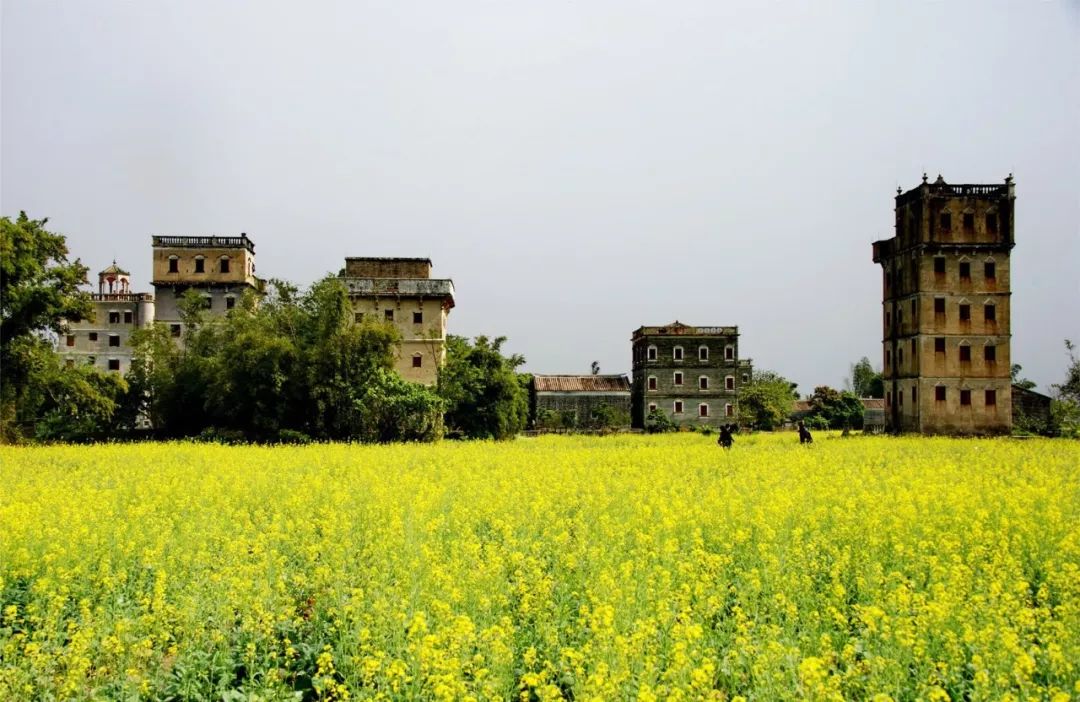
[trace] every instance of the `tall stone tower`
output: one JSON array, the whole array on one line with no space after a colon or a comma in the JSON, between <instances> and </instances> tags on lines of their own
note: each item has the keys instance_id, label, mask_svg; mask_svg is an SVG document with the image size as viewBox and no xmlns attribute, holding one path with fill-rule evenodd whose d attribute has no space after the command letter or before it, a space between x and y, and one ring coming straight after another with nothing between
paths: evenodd
<instances>
[{"instance_id":1,"label":"tall stone tower","mask_svg":"<svg viewBox=\"0 0 1080 702\"><path fill-rule=\"evenodd\" d=\"M886 421L890 431L935 434L997 434L1011 431L1010 278L1010 252L1014 245L1014 183L1011 175L1001 184L948 185L941 176L930 184L924 174L922 184L895 197L895 237L873 243L873 260L883 268L883 362L886 397Z\"/></svg>"}]
</instances>

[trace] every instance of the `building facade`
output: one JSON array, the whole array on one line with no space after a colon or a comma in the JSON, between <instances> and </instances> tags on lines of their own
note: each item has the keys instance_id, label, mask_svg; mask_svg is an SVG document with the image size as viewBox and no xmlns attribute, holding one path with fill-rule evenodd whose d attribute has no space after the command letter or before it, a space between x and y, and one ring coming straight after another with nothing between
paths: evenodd
<instances>
[{"instance_id":1,"label":"building facade","mask_svg":"<svg viewBox=\"0 0 1080 702\"><path fill-rule=\"evenodd\" d=\"M189 290L194 290L204 298L207 310L213 315L222 315L237 305L241 297L247 292L258 294L262 289L262 282L255 276L255 257L254 244L244 233L237 237L207 236L152 236L153 257L152 264L153 285L155 289L156 320L168 326L173 337L180 338L183 330L179 303L182 296Z\"/></svg>"},{"instance_id":2,"label":"building facade","mask_svg":"<svg viewBox=\"0 0 1080 702\"><path fill-rule=\"evenodd\" d=\"M883 270L883 372L886 388L886 422L889 431L934 434L996 434L1009 432L1012 424L1010 366L1010 252L1014 245L1014 185L1011 175L1001 184L950 185L940 176L931 184L924 175L922 185L896 196L894 237L873 243L873 259Z\"/></svg>"},{"instance_id":3,"label":"building facade","mask_svg":"<svg viewBox=\"0 0 1080 702\"><path fill-rule=\"evenodd\" d=\"M428 385L436 383L439 367L445 362L448 313L454 306L454 288L452 280L430 278L432 263L428 258L391 258L349 257L340 276L348 290L357 324L369 319L391 323L401 334L402 340L395 368L403 379Z\"/></svg>"},{"instance_id":4,"label":"building facade","mask_svg":"<svg viewBox=\"0 0 1080 702\"><path fill-rule=\"evenodd\" d=\"M92 365L102 370L125 374L130 367L132 352L130 335L134 330L152 324L155 319L155 303L153 294L132 292L130 288L130 274L117 266L115 260L112 265L100 272L98 293L91 293L92 318L78 321L65 321L62 325L58 349L59 356L67 365Z\"/></svg>"},{"instance_id":5,"label":"building facade","mask_svg":"<svg viewBox=\"0 0 1080 702\"><path fill-rule=\"evenodd\" d=\"M676 322L665 326L643 326L634 331L632 337L632 426L643 429L648 414L652 411L661 411L677 424L698 424L716 427L737 421L739 388L751 381L752 369L750 359L740 359L738 346L739 336L737 326L695 327Z\"/></svg>"},{"instance_id":6,"label":"building facade","mask_svg":"<svg viewBox=\"0 0 1080 702\"><path fill-rule=\"evenodd\" d=\"M625 375L546 375L534 374L530 382L530 426L536 426L538 418L542 418L546 412L558 413L563 426L571 427L588 426L592 421L594 413L603 406L610 408L614 416L622 416L624 421L629 420L631 408L631 383Z\"/></svg>"}]
</instances>

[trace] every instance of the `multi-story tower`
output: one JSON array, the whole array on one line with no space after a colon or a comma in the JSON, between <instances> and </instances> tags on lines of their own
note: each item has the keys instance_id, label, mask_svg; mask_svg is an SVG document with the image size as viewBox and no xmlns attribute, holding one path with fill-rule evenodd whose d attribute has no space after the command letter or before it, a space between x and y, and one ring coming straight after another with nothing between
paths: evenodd
<instances>
[{"instance_id":1,"label":"multi-story tower","mask_svg":"<svg viewBox=\"0 0 1080 702\"><path fill-rule=\"evenodd\" d=\"M455 306L453 281L449 279L432 279L430 275L432 264L429 258L381 258L349 257L340 276L348 289L356 323L368 318L392 323L403 336L395 369L406 380L430 385L436 383L438 370L445 360L448 313Z\"/></svg>"},{"instance_id":2,"label":"multi-story tower","mask_svg":"<svg viewBox=\"0 0 1080 702\"><path fill-rule=\"evenodd\" d=\"M132 354L130 335L133 330L153 323L155 318L154 296L147 293L133 293L130 289L130 274L118 267L114 261L112 265L99 272L99 292L91 294L93 313L91 318L79 321L65 321L59 341L59 355L68 365L85 364L95 366L103 370L125 373L129 370Z\"/></svg>"},{"instance_id":3,"label":"multi-story tower","mask_svg":"<svg viewBox=\"0 0 1080 702\"><path fill-rule=\"evenodd\" d=\"M940 176L930 184L924 175L922 185L896 196L895 237L873 243L873 260L883 267L883 352L887 425L891 431L956 434L1003 434L1011 430L1010 337L1010 252L1014 245L1014 185L1011 175L1001 184L949 185Z\"/></svg>"},{"instance_id":4,"label":"multi-story tower","mask_svg":"<svg viewBox=\"0 0 1080 702\"><path fill-rule=\"evenodd\" d=\"M751 380L752 369L750 359L740 359L738 351L738 328L733 326L694 327L677 322L665 326L643 326L634 331L632 337L632 359L633 363L631 401L632 425L639 428L644 427L646 417L652 410L663 412L676 423L703 424L718 426L735 421L737 414L737 401L740 388Z\"/></svg>"},{"instance_id":5,"label":"multi-story tower","mask_svg":"<svg viewBox=\"0 0 1080 702\"><path fill-rule=\"evenodd\" d=\"M237 237L203 236L153 236L153 283L156 294L156 321L168 324L173 337L181 337L182 323L178 304L181 297L187 290L194 290L202 295L211 314L223 314L236 305L240 297L247 291L259 292L262 288L261 282L255 275L254 244L244 233Z\"/></svg>"}]
</instances>

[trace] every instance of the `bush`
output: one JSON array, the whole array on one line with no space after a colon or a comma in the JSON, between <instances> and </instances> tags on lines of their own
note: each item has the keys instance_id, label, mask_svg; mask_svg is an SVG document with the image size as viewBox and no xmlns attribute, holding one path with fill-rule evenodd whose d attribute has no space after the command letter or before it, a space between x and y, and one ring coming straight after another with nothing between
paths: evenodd
<instances>
[{"instance_id":1,"label":"bush","mask_svg":"<svg viewBox=\"0 0 1080 702\"><path fill-rule=\"evenodd\" d=\"M645 419L645 429L647 433L658 433L673 432L678 430L677 425L664 413L657 410L652 410Z\"/></svg>"}]
</instances>

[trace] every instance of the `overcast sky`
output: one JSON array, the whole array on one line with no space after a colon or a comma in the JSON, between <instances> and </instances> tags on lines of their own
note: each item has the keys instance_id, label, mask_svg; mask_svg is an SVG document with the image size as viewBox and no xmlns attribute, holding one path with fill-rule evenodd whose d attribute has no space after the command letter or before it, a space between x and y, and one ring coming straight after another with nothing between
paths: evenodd
<instances>
[{"instance_id":1,"label":"overcast sky","mask_svg":"<svg viewBox=\"0 0 1080 702\"><path fill-rule=\"evenodd\" d=\"M1080 340L1080 14L1078 2L699 2L610 0L311 2L2 0L0 213L47 217L94 274L114 258L131 271L137 290L149 290L150 235L249 235L256 244L258 274L306 284L341 267L345 256L426 256L457 288L451 333L505 335L533 373L587 372L593 359L607 372L630 371L630 333L641 324L739 325L741 354L798 382L803 393L820 384L841 385L851 363L865 354L880 366L880 271L871 261L871 241L892 236L895 189L915 187L924 171L957 183L1000 182L1013 171L1018 197L1013 268L1013 358L1041 386L1064 379L1064 337Z\"/></svg>"}]
</instances>

